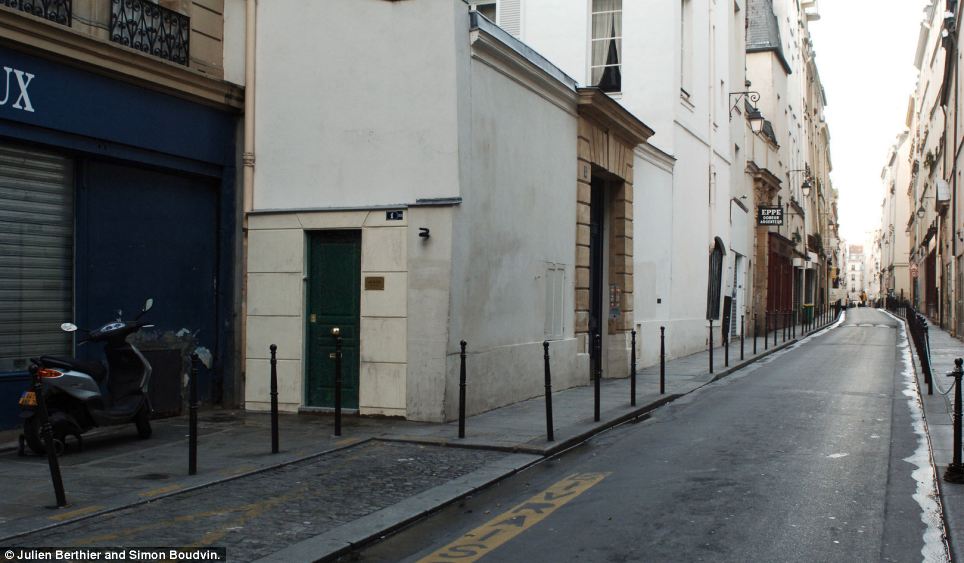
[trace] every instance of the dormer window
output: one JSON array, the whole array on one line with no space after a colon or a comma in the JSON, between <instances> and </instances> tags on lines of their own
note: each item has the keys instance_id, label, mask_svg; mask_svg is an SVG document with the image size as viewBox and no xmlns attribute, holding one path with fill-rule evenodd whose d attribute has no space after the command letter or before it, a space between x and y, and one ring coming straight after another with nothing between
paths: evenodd
<instances>
[{"instance_id":1,"label":"dormer window","mask_svg":"<svg viewBox=\"0 0 964 563\"><path fill-rule=\"evenodd\" d=\"M492 22L497 23L497 0L479 0L481 1L470 2L471 7Z\"/></svg>"}]
</instances>

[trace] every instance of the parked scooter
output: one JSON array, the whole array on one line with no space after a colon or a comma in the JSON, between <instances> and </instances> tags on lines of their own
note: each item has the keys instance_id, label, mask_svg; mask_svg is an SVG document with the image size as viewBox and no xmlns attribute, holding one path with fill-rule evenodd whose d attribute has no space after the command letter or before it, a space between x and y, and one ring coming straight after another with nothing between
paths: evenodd
<instances>
[{"instance_id":1,"label":"parked scooter","mask_svg":"<svg viewBox=\"0 0 964 563\"><path fill-rule=\"evenodd\" d=\"M80 342L105 342L106 365L101 361L87 361L68 357L46 356L31 359L30 373L35 373L41 379L57 455L65 449L67 436L74 436L82 449L81 435L94 427L111 426L134 423L141 439L149 438L152 432L150 422L151 408L147 393L152 370L150 363L126 338L143 328L153 326L140 319L153 305L153 299L148 299L139 315L132 321L123 321L118 311L118 319L88 333L87 338ZM24 420L21 447L23 453L23 441L34 453L41 454L45 452L41 431L41 417L37 415L37 398L32 388L22 394L19 402ZM78 331L78 327L70 322L60 326L66 332ZM106 384L108 392L106 396L101 393L101 384Z\"/></svg>"}]
</instances>

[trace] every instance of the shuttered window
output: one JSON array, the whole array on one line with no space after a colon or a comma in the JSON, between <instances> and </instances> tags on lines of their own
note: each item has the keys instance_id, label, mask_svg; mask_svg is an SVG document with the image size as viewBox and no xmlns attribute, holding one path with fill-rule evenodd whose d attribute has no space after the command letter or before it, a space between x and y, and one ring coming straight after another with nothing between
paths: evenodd
<instances>
[{"instance_id":1,"label":"shuttered window","mask_svg":"<svg viewBox=\"0 0 964 563\"><path fill-rule=\"evenodd\" d=\"M71 350L71 336L59 329L60 324L72 320L73 254L73 209L72 160L55 154L0 144L0 372L26 369L28 358L44 354L69 354Z\"/></svg>"}]
</instances>

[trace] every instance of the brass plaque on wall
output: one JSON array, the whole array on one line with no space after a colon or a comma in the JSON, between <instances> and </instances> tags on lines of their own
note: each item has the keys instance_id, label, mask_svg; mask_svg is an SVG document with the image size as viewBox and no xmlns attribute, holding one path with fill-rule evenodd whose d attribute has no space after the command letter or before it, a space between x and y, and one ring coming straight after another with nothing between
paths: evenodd
<instances>
[{"instance_id":1,"label":"brass plaque on wall","mask_svg":"<svg viewBox=\"0 0 964 563\"><path fill-rule=\"evenodd\" d=\"M375 277L367 277L366 275L364 282L364 290L372 290L383 291L385 287L385 278L381 276Z\"/></svg>"}]
</instances>

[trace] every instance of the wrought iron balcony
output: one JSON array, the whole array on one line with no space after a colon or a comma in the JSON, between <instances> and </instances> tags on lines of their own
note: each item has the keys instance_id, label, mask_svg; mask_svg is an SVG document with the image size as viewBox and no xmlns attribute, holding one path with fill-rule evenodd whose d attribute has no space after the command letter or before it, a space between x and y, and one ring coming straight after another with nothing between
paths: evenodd
<instances>
[{"instance_id":1,"label":"wrought iron balcony","mask_svg":"<svg viewBox=\"0 0 964 563\"><path fill-rule=\"evenodd\" d=\"M71 26L72 20L72 0L0 0L0 5L8 7L34 15L65 26Z\"/></svg>"},{"instance_id":2,"label":"wrought iron balcony","mask_svg":"<svg viewBox=\"0 0 964 563\"><path fill-rule=\"evenodd\" d=\"M111 41L185 66L189 63L190 18L146 0L112 0L109 32Z\"/></svg>"}]
</instances>

